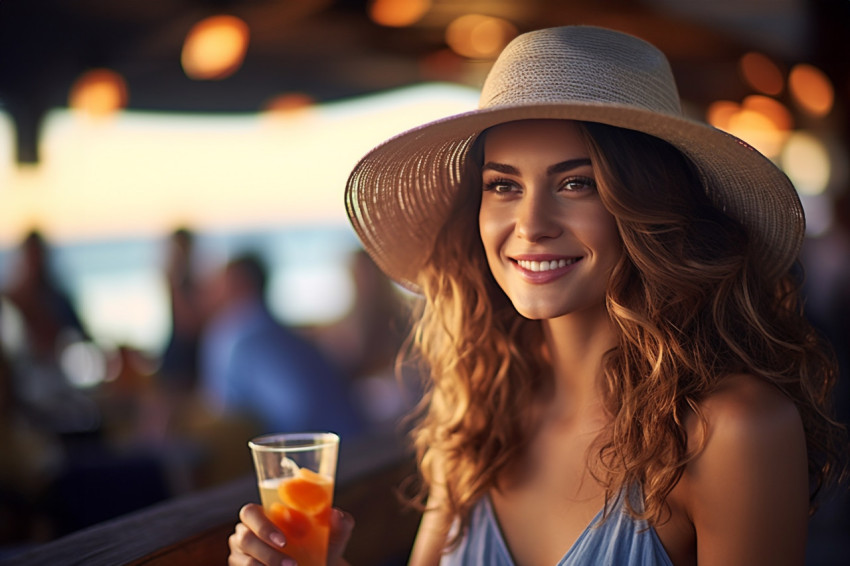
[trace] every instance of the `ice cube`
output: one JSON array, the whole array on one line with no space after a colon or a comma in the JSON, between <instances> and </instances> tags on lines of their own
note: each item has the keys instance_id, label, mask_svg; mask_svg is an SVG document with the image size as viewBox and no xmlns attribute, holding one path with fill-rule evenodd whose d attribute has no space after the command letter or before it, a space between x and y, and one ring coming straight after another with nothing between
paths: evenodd
<instances>
[{"instance_id":1,"label":"ice cube","mask_svg":"<svg viewBox=\"0 0 850 566\"><path fill-rule=\"evenodd\" d=\"M293 476L299 471L299 466L292 460L285 456L282 456L280 463L281 477L288 477Z\"/></svg>"}]
</instances>

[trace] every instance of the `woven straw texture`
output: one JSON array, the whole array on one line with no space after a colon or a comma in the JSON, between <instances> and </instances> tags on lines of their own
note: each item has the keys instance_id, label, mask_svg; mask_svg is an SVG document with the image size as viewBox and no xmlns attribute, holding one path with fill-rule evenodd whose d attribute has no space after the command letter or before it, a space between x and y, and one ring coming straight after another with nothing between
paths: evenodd
<instances>
[{"instance_id":1,"label":"woven straw texture","mask_svg":"<svg viewBox=\"0 0 850 566\"><path fill-rule=\"evenodd\" d=\"M689 157L699 169L706 192L715 204L748 227L754 246L773 278L789 269L800 249L805 227L801 203L790 181L772 162L739 139L700 122L683 117L674 78L664 54L651 45L635 37L610 30L587 26L570 26L536 31L521 35L508 45L495 63L483 87L478 110L442 119L402 133L369 152L353 169L346 188L345 198L348 216L364 247L383 271L398 283L416 292L416 276L431 252L436 235L448 216L454 195L459 189L468 148L482 129L518 119L569 119L597 122L640 131L668 141Z\"/></svg>"}]
</instances>

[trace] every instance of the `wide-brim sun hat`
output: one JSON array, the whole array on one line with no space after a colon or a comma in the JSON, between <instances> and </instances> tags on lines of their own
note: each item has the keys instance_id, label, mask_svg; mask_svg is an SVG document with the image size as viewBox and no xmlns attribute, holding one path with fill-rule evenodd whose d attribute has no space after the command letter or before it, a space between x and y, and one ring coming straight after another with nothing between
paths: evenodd
<instances>
[{"instance_id":1,"label":"wide-brim sun hat","mask_svg":"<svg viewBox=\"0 0 850 566\"><path fill-rule=\"evenodd\" d=\"M568 26L531 31L515 38L498 56L483 85L478 109L441 119L401 133L370 151L353 169L345 190L347 214L366 251L390 278L410 290L417 291L417 276L430 255L438 233L448 217L455 195L460 188L467 152L477 136L488 127L521 119L564 119L596 122L643 132L669 142L689 158L698 169L704 189L715 205L746 226L755 255L762 258L768 277L777 278L794 263L803 240L805 224L801 202L790 180L775 164L739 138L683 115L674 77L664 54L652 45L632 35L593 26Z\"/></svg>"}]
</instances>

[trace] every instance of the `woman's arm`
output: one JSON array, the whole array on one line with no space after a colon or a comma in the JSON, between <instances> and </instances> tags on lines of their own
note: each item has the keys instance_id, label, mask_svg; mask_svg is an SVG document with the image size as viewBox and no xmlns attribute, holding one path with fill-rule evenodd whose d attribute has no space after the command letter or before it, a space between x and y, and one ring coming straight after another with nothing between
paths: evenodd
<instances>
[{"instance_id":1,"label":"woman's arm","mask_svg":"<svg viewBox=\"0 0 850 566\"><path fill-rule=\"evenodd\" d=\"M732 376L725 387L701 405L707 422L704 450L687 467L684 479L687 483L687 508L696 532L698 565L703 566L803 565L804 561L809 502L806 445L802 422L794 404L774 387L752 376Z\"/></svg>"},{"instance_id":2,"label":"woman's arm","mask_svg":"<svg viewBox=\"0 0 850 566\"><path fill-rule=\"evenodd\" d=\"M442 455L432 448L431 467L432 475L430 483L427 502L409 559L408 566L438 566L445 548L452 521L446 509L447 494L445 484L445 478Z\"/></svg>"},{"instance_id":3,"label":"woman's arm","mask_svg":"<svg viewBox=\"0 0 850 566\"><path fill-rule=\"evenodd\" d=\"M440 562L446 543L451 524L451 520L441 508L435 505L439 498L434 497L433 488L428 500L428 504L421 520L409 560L408 566L437 566Z\"/></svg>"}]
</instances>

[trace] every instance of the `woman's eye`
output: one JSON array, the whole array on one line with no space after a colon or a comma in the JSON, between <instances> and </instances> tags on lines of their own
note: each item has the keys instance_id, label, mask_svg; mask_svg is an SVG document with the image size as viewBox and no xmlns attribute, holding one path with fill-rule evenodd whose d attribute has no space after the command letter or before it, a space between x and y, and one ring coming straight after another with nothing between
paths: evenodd
<instances>
[{"instance_id":1,"label":"woman's eye","mask_svg":"<svg viewBox=\"0 0 850 566\"><path fill-rule=\"evenodd\" d=\"M515 188L515 183L505 180L499 179L484 183L484 191L491 192L498 194L507 194L512 192Z\"/></svg>"},{"instance_id":2,"label":"woman's eye","mask_svg":"<svg viewBox=\"0 0 850 566\"><path fill-rule=\"evenodd\" d=\"M572 177L565 180L562 184L562 186L565 190L573 192L575 191L594 190L598 187L595 180L589 177L585 177Z\"/></svg>"}]
</instances>

